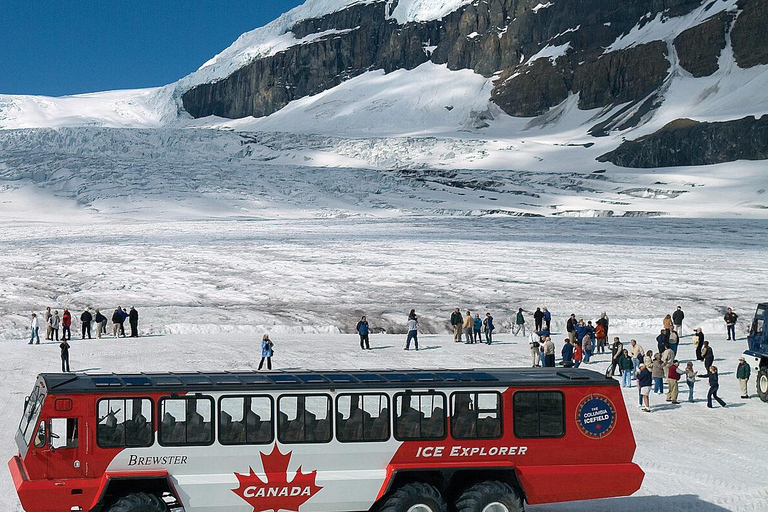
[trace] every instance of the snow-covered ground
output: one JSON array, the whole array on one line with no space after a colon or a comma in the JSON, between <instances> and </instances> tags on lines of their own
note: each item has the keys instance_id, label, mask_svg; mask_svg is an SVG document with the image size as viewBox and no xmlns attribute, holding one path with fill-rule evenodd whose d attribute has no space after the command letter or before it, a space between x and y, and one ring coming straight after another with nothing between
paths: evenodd
<instances>
[{"instance_id":1,"label":"snow-covered ground","mask_svg":"<svg viewBox=\"0 0 768 512\"><path fill-rule=\"evenodd\" d=\"M633 512L637 511L676 512L765 511L768 507L768 485L760 477L768 451L764 438L768 406L757 398L741 401L734 372L744 341L725 342L722 331L710 335L721 373L721 396L730 406L725 409L706 409L706 384L700 381L695 389L696 403L673 406L654 394L651 399L655 409L650 415L637 409L637 389L627 389L624 394L637 442L635 461L647 473L641 490L632 497L529 507L532 512ZM381 334L371 336L372 351L360 351L355 335L320 335L273 333L276 348L275 369L318 368L400 368L525 366L530 364L527 340L507 334L497 335L497 343L491 346L455 344L449 335L422 335L420 352L402 350L403 336ZM261 354L257 346L262 330L254 327L250 334L222 332L192 335L159 335L134 339L73 340L71 352L72 369L124 372L149 371L256 369ZM22 411L24 398L31 388L36 373L59 371L58 345L52 342L30 347L19 340L2 342L4 377L0 389L0 430L5 433L0 439L0 455L5 460L15 453L13 434ZM3 470L0 474L0 511L21 512L8 472ZM653 346L651 333L615 329L612 333L625 339L636 338L647 348ZM690 359L694 353L690 338L686 337L680 347L680 359ZM590 368L602 371L607 367L607 356L599 356ZM573 485L589 485L588 481Z\"/></svg>"}]
</instances>

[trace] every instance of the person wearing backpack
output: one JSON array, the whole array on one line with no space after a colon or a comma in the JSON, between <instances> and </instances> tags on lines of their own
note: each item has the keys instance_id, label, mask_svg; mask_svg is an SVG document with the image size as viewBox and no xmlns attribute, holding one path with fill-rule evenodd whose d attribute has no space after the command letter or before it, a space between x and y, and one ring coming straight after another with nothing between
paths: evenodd
<instances>
[{"instance_id":1,"label":"person wearing backpack","mask_svg":"<svg viewBox=\"0 0 768 512\"><path fill-rule=\"evenodd\" d=\"M660 395L664 394L663 389L663 381L665 373L665 367L663 362L661 358L661 354L657 353L653 356L652 368L651 369L653 381L653 392Z\"/></svg>"},{"instance_id":2,"label":"person wearing backpack","mask_svg":"<svg viewBox=\"0 0 768 512\"><path fill-rule=\"evenodd\" d=\"M605 350L607 334L605 328L602 323L598 321L595 327L595 333L596 343L595 354L599 353L604 355Z\"/></svg>"}]
</instances>

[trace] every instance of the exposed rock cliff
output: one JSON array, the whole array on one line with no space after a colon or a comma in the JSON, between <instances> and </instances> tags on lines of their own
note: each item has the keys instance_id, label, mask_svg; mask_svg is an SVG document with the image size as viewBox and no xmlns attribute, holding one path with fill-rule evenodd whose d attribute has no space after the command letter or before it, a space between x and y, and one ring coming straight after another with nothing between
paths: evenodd
<instances>
[{"instance_id":1,"label":"exposed rock cliff","mask_svg":"<svg viewBox=\"0 0 768 512\"><path fill-rule=\"evenodd\" d=\"M686 119L679 119L667 125L657 132L633 141L626 141L615 150L599 157L599 161L609 161L620 166L645 168L698 165L707 165L742 160L757 160L768 159L768 114L758 119L752 116L737 120L718 123L702 123Z\"/></svg>"}]
</instances>

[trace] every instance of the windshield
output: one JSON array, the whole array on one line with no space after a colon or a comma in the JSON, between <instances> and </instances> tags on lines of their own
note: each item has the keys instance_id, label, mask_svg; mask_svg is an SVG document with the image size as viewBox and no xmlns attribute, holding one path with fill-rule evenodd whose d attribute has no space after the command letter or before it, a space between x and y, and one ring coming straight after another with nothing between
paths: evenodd
<instances>
[{"instance_id":1,"label":"windshield","mask_svg":"<svg viewBox=\"0 0 768 512\"><path fill-rule=\"evenodd\" d=\"M45 396L40 385L37 384L30 395L24 412L19 425L19 432L28 446L34 434Z\"/></svg>"},{"instance_id":2,"label":"windshield","mask_svg":"<svg viewBox=\"0 0 768 512\"><path fill-rule=\"evenodd\" d=\"M750 331L750 335L758 335L762 334L764 326L766 315L766 310L758 306Z\"/></svg>"}]
</instances>

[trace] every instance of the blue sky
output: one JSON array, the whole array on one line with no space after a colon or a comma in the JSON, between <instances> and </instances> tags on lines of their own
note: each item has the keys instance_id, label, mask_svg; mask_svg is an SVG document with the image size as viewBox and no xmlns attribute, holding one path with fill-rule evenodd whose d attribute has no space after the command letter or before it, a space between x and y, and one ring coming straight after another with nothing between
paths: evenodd
<instances>
[{"instance_id":1,"label":"blue sky","mask_svg":"<svg viewBox=\"0 0 768 512\"><path fill-rule=\"evenodd\" d=\"M39 94L56 96L113 89L137 88L161 85L172 82L191 72L230 44L242 33L267 23L285 11L300 4L301 0L2 0L0 19L0 94Z\"/></svg>"}]
</instances>

